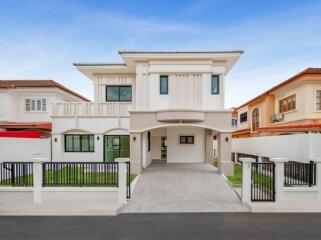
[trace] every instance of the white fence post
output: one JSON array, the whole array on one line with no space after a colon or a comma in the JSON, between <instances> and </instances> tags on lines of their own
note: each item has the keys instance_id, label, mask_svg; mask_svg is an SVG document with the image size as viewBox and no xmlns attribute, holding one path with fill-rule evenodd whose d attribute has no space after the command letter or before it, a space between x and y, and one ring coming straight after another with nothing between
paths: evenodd
<instances>
[{"instance_id":1,"label":"white fence post","mask_svg":"<svg viewBox=\"0 0 321 240\"><path fill-rule=\"evenodd\" d=\"M316 165L316 186L318 190L318 201L321 201L321 158L317 158L319 159L312 159Z\"/></svg>"},{"instance_id":2,"label":"white fence post","mask_svg":"<svg viewBox=\"0 0 321 240\"><path fill-rule=\"evenodd\" d=\"M275 180L274 178L275 184L275 200L276 202L281 201L283 200L284 192L284 180L285 176L284 175L284 165L288 160L284 158L272 158L269 160L275 163Z\"/></svg>"},{"instance_id":3,"label":"white fence post","mask_svg":"<svg viewBox=\"0 0 321 240\"><path fill-rule=\"evenodd\" d=\"M250 203L251 201L251 164L256 161L254 158L240 158L240 160L243 164L242 165L243 169L242 176L242 202L245 203Z\"/></svg>"},{"instance_id":4,"label":"white fence post","mask_svg":"<svg viewBox=\"0 0 321 240\"><path fill-rule=\"evenodd\" d=\"M42 163L47 159L43 158L32 158L33 166L33 197L34 203L40 204L42 201L41 191L42 189L42 174L43 176L42 169Z\"/></svg>"},{"instance_id":5,"label":"white fence post","mask_svg":"<svg viewBox=\"0 0 321 240\"><path fill-rule=\"evenodd\" d=\"M121 204L126 204L127 200L127 166L126 162L130 161L129 160L129 158L118 158L114 161L118 162L119 166L118 179L118 202Z\"/></svg>"}]
</instances>

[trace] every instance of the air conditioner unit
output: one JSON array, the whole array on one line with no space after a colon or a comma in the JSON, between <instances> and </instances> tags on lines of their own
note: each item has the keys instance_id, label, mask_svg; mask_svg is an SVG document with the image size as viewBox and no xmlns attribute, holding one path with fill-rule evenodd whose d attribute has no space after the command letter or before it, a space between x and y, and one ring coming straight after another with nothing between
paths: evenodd
<instances>
[{"instance_id":1,"label":"air conditioner unit","mask_svg":"<svg viewBox=\"0 0 321 240\"><path fill-rule=\"evenodd\" d=\"M272 119L273 122L278 122L283 120L283 114L281 113L276 113L278 114L273 114Z\"/></svg>"}]
</instances>

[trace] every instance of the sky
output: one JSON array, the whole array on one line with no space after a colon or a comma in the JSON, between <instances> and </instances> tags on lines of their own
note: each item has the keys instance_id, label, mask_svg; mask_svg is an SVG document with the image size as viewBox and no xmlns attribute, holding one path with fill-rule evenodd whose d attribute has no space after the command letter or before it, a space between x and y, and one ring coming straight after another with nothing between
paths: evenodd
<instances>
[{"instance_id":1,"label":"sky","mask_svg":"<svg viewBox=\"0 0 321 240\"><path fill-rule=\"evenodd\" d=\"M321 67L321 0L215 0L161 0L157 1L127 0L57 0L53 1L41 0L2 0L0 6L0 79L52 79L85 96L93 99L93 89L92 82L73 67L73 62L122 62L117 50L223 50L242 49L246 51L226 77L226 107L238 106L308 67Z\"/></svg>"}]
</instances>

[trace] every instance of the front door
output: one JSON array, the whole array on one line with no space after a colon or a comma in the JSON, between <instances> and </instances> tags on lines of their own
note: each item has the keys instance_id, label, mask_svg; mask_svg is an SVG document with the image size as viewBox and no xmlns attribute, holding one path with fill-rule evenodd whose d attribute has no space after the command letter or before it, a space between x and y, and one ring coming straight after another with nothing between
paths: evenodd
<instances>
[{"instance_id":1,"label":"front door","mask_svg":"<svg viewBox=\"0 0 321 240\"><path fill-rule=\"evenodd\" d=\"M129 158L130 149L129 140L129 136L127 135L105 135L104 138L104 160L105 162L109 162L113 161L117 158Z\"/></svg>"}]
</instances>

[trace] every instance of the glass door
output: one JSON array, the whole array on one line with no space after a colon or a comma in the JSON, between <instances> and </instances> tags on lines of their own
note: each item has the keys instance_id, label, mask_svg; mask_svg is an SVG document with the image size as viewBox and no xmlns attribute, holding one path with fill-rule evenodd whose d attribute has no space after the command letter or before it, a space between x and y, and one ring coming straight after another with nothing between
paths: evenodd
<instances>
[{"instance_id":1,"label":"glass door","mask_svg":"<svg viewBox=\"0 0 321 240\"><path fill-rule=\"evenodd\" d=\"M130 150L129 145L129 136L127 135L108 135L104 136L104 161L111 162L120 157L127 158L129 158L129 154Z\"/></svg>"}]
</instances>

